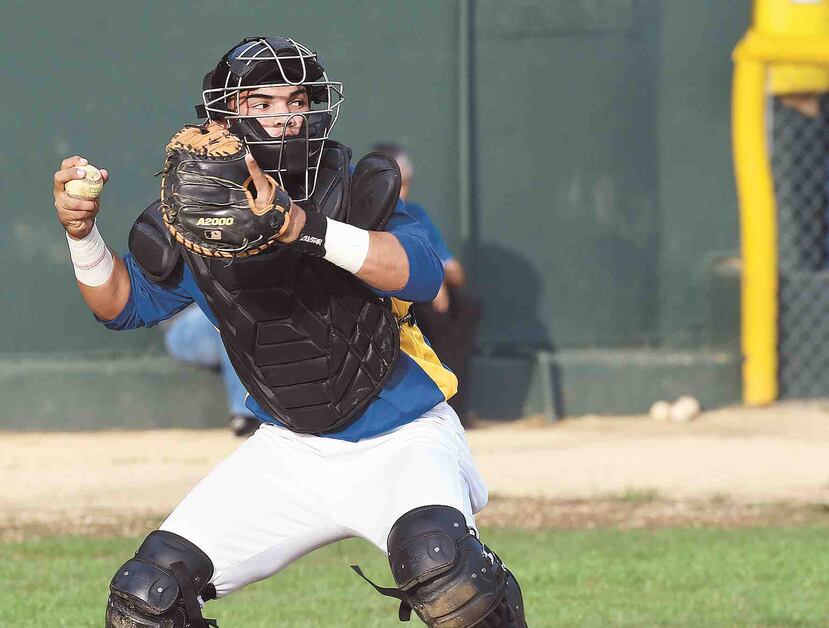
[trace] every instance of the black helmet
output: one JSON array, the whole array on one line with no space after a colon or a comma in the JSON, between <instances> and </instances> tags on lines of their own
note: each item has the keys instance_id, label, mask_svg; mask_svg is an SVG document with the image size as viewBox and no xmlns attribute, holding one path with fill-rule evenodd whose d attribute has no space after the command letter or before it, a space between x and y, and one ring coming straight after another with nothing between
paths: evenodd
<instances>
[{"instance_id":1,"label":"black helmet","mask_svg":"<svg viewBox=\"0 0 829 628\"><path fill-rule=\"evenodd\" d=\"M305 200L313 194L324 143L337 119L339 108L343 100L341 83L329 81L327 75L316 54L303 45L289 38L279 37L249 37L233 47L221 59L214 69L206 74L203 81L202 104L196 107L198 116L212 120L228 120L230 130L242 138L262 169L276 178L282 187L288 189L295 201ZM271 87L293 85L303 87L308 94L312 109L308 112L271 114L261 116L241 115L238 110L239 94L257 87ZM302 118L302 130L295 136L285 135L286 125L281 136L273 137L266 132L256 117Z\"/></svg>"}]
</instances>

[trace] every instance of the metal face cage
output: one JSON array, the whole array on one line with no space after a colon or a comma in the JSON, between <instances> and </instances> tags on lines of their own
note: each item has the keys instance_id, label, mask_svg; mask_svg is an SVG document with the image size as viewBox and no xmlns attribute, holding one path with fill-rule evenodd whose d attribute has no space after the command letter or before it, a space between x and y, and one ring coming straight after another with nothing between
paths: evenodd
<instances>
[{"instance_id":1,"label":"metal face cage","mask_svg":"<svg viewBox=\"0 0 829 628\"><path fill-rule=\"evenodd\" d=\"M209 120L227 120L232 130L240 135L264 171L274 177L283 189L290 189L293 200L299 202L309 199L314 193L324 145L339 115L339 109L344 99L342 83L329 80L315 53L303 45L289 38L256 37L247 39L227 53L214 70L206 76L202 94L203 112ZM242 115L239 111L240 96L253 89L287 86L301 86L309 94L310 111L304 112L269 113L262 115ZM283 121L281 133L274 136L268 134L261 122L270 118L277 118ZM300 124L300 133L289 136L288 128Z\"/></svg>"}]
</instances>

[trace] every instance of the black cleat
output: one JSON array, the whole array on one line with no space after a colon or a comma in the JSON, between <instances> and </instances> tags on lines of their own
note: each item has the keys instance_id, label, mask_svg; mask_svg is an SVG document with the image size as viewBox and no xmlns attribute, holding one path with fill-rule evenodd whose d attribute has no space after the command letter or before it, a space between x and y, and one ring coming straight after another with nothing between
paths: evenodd
<instances>
[{"instance_id":1,"label":"black cleat","mask_svg":"<svg viewBox=\"0 0 829 628\"><path fill-rule=\"evenodd\" d=\"M234 415L230 417L229 424L232 431L238 437L247 437L254 433L257 430L261 423L257 418L245 415Z\"/></svg>"}]
</instances>

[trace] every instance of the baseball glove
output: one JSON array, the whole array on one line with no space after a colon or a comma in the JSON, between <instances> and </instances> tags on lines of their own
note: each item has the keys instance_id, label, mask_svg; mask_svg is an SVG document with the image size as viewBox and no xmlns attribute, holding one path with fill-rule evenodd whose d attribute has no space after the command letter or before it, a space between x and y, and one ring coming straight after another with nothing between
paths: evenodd
<instances>
[{"instance_id":1,"label":"baseball glove","mask_svg":"<svg viewBox=\"0 0 829 628\"><path fill-rule=\"evenodd\" d=\"M271 187L268 199L255 199L251 190L255 189L245 161L245 147L241 139L218 124L212 123L205 126L186 126L173 136L166 148L161 187L161 209L165 225L178 242L201 256L229 258L251 256L262 252L275 244L277 238L288 229L291 200L270 175L265 175Z\"/></svg>"}]
</instances>

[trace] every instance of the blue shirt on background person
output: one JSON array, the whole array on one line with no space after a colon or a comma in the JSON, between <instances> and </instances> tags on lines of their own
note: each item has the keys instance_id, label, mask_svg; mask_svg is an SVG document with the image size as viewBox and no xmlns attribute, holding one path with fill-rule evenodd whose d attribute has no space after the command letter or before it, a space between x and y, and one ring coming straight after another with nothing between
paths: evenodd
<instances>
[{"instance_id":1,"label":"blue shirt on background person","mask_svg":"<svg viewBox=\"0 0 829 628\"><path fill-rule=\"evenodd\" d=\"M431 219L424 208L420 205L406 200L405 205L406 210L409 214L420 222L424 229L429 240L442 263L445 266L448 261L455 259L449 250L440 232Z\"/></svg>"},{"instance_id":2,"label":"blue shirt on background person","mask_svg":"<svg viewBox=\"0 0 829 628\"><path fill-rule=\"evenodd\" d=\"M408 212L420 222L428 238L439 257L444 269L444 280L437 294L430 302L417 303L414 308L418 322L440 358L458 377L458 392L449 403L459 416L464 427L471 427L474 422L473 414L469 409L469 375L470 359L475 347L478 326L481 316L481 302L466 284L464 268L460 262L449 250L439 230L423 207L407 200L414 175L414 166L403 146L387 142L377 144L371 149L397 161L401 175L401 188L400 195Z\"/></svg>"}]
</instances>

